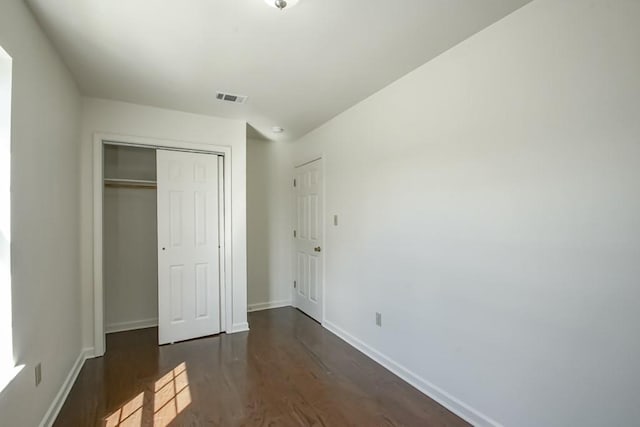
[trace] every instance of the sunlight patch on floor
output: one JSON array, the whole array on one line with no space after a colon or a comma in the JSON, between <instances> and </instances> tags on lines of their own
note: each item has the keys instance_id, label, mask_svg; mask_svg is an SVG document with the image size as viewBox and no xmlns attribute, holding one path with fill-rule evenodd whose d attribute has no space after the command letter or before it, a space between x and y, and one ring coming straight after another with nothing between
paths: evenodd
<instances>
[{"instance_id":1,"label":"sunlight patch on floor","mask_svg":"<svg viewBox=\"0 0 640 427\"><path fill-rule=\"evenodd\" d=\"M126 403L116 411L104 419L104 427L140 427L144 426L163 427L167 426L187 407L192 403L186 364L183 362L154 383L153 391L142 392Z\"/></svg>"},{"instance_id":2,"label":"sunlight patch on floor","mask_svg":"<svg viewBox=\"0 0 640 427\"><path fill-rule=\"evenodd\" d=\"M144 397L144 392L139 394L122 406L122 407L105 419L105 427L138 427L142 426L142 417Z\"/></svg>"},{"instance_id":3,"label":"sunlight patch on floor","mask_svg":"<svg viewBox=\"0 0 640 427\"><path fill-rule=\"evenodd\" d=\"M191 397L187 372L185 363L183 362L155 383L154 411L154 427L162 427L166 426L181 412L191 403Z\"/></svg>"}]
</instances>

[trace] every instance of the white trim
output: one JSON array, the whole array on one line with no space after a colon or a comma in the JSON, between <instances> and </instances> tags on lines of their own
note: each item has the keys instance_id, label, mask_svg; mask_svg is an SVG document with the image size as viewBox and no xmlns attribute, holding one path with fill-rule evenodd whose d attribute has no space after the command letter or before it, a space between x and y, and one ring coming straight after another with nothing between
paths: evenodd
<instances>
[{"instance_id":1,"label":"white trim","mask_svg":"<svg viewBox=\"0 0 640 427\"><path fill-rule=\"evenodd\" d=\"M110 142L157 148L192 150L220 155L224 156L224 242L221 253L224 257L224 272L221 282L221 331L236 332L236 326L232 324L233 315L232 232L232 205L231 200L232 178L232 148L228 146L161 139L102 133L95 133L93 139L93 252L94 328L94 341L95 357L102 356L106 350L104 316L103 258L103 144ZM248 330L248 325L243 330Z\"/></svg>"},{"instance_id":2,"label":"white trim","mask_svg":"<svg viewBox=\"0 0 640 427\"><path fill-rule=\"evenodd\" d=\"M280 301L275 301L256 303L248 305L248 312L254 312L259 311L276 308L291 306L292 302L291 300L282 300Z\"/></svg>"},{"instance_id":3,"label":"white trim","mask_svg":"<svg viewBox=\"0 0 640 427\"><path fill-rule=\"evenodd\" d=\"M243 322L241 323L233 324L231 331L226 331L229 333L236 333L249 331L249 327L248 322Z\"/></svg>"},{"instance_id":4,"label":"white trim","mask_svg":"<svg viewBox=\"0 0 640 427\"><path fill-rule=\"evenodd\" d=\"M93 258L93 275L94 287L93 291L94 301L94 356L102 356L106 348L106 339L104 331L103 278L103 180L103 139L98 135L94 135L93 158Z\"/></svg>"},{"instance_id":5,"label":"white trim","mask_svg":"<svg viewBox=\"0 0 640 427\"><path fill-rule=\"evenodd\" d=\"M39 426L42 427L48 427L52 426L58 415L62 407L86 360L93 355L93 349L89 348L84 348L80 353L62 385L54 400L45 414Z\"/></svg>"},{"instance_id":6,"label":"white trim","mask_svg":"<svg viewBox=\"0 0 640 427\"><path fill-rule=\"evenodd\" d=\"M158 326L158 318L150 318L141 320L122 322L113 323L105 326L105 333L111 333L129 331L133 330L149 328Z\"/></svg>"},{"instance_id":7,"label":"white trim","mask_svg":"<svg viewBox=\"0 0 640 427\"><path fill-rule=\"evenodd\" d=\"M328 201L327 200L326 184L327 180L326 168L327 160L326 155L323 151L320 155L322 175L322 236L322 242L324 249L322 263L322 294L321 325L323 325L326 319L326 291L327 283L326 279L327 275L327 258L328 248L327 230L328 226L327 221L328 217L327 212Z\"/></svg>"},{"instance_id":8,"label":"white trim","mask_svg":"<svg viewBox=\"0 0 640 427\"><path fill-rule=\"evenodd\" d=\"M333 323L325 319L323 326L328 330L390 371L423 393L468 422L475 426L503 427L501 424L463 402L430 382L422 378L405 367L371 347L359 339L355 337Z\"/></svg>"},{"instance_id":9,"label":"white trim","mask_svg":"<svg viewBox=\"0 0 640 427\"><path fill-rule=\"evenodd\" d=\"M88 347L84 349L83 352L85 352L87 356L86 358L89 359L97 357L95 353L95 349L92 347Z\"/></svg>"}]
</instances>

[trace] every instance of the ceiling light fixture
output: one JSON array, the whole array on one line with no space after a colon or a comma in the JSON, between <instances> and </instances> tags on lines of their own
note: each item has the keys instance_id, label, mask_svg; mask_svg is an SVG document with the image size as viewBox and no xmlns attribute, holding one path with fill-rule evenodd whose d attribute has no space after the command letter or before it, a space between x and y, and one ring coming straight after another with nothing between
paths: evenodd
<instances>
[{"instance_id":1,"label":"ceiling light fixture","mask_svg":"<svg viewBox=\"0 0 640 427\"><path fill-rule=\"evenodd\" d=\"M265 0L266 3L270 6L276 8L280 10L284 10L286 8L290 8L294 6L298 3L298 0Z\"/></svg>"},{"instance_id":2,"label":"ceiling light fixture","mask_svg":"<svg viewBox=\"0 0 640 427\"><path fill-rule=\"evenodd\" d=\"M272 130L272 132L277 134L282 133L284 132L284 128L283 128L279 126L273 126L271 130Z\"/></svg>"}]
</instances>

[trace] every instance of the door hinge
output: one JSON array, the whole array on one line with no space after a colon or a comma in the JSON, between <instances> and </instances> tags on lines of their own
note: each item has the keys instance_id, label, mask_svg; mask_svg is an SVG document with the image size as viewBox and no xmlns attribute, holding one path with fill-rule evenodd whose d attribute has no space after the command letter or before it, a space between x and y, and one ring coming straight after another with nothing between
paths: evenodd
<instances>
[{"instance_id":1,"label":"door hinge","mask_svg":"<svg viewBox=\"0 0 640 427\"><path fill-rule=\"evenodd\" d=\"M297 283L298 282L294 281L294 288L297 288Z\"/></svg>"},{"instance_id":2,"label":"door hinge","mask_svg":"<svg viewBox=\"0 0 640 427\"><path fill-rule=\"evenodd\" d=\"M293 186L296 187L297 186L297 182L295 178L293 181Z\"/></svg>"},{"instance_id":3,"label":"door hinge","mask_svg":"<svg viewBox=\"0 0 640 427\"><path fill-rule=\"evenodd\" d=\"M297 233L295 229L293 232L294 239L296 236L297 238Z\"/></svg>"}]
</instances>

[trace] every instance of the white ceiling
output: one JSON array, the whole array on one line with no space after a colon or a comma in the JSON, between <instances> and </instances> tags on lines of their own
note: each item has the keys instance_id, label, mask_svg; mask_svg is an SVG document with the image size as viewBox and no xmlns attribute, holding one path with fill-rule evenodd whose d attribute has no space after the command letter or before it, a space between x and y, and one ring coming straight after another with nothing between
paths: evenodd
<instances>
[{"instance_id":1,"label":"white ceiling","mask_svg":"<svg viewBox=\"0 0 640 427\"><path fill-rule=\"evenodd\" d=\"M27 0L74 75L84 95L93 96L216 116L243 119L269 139L296 139L395 80L530 1L524 0L303 0L294 8L282 11L269 7L261 0ZM250 96L246 105L225 104L214 99L217 90ZM269 130L275 125L284 127L286 132L279 136Z\"/></svg>"}]
</instances>

